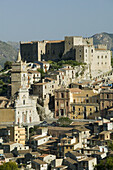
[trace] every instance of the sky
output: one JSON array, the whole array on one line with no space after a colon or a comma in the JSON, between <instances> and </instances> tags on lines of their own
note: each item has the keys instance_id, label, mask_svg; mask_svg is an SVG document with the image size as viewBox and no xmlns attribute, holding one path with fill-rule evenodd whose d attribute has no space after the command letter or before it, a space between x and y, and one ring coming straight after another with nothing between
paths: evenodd
<instances>
[{"instance_id":1,"label":"sky","mask_svg":"<svg viewBox=\"0 0 113 170\"><path fill-rule=\"evenodd\" d=\"M113 33L113 0L0 0L0 41L24 41L47 40L63 40L65 36L79 36L88 37L98 33L104 32Z\"/></svg>"}]
</instances>

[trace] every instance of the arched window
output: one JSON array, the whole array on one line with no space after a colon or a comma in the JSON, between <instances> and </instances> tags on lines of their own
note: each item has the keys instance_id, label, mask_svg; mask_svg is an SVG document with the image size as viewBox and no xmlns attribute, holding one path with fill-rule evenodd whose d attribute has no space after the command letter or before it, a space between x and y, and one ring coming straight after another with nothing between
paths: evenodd
<instances>
[{"instance_id":1,"label":"arched window","mask_svg":"<svg viewBox=\"0 0 113 170\"><path fill-rule=\"evenodd\" d=\"M31 117L29 117L29 122L31 122Z\"/></svg>"},{"instance_id":2,"label":"arched window","mask_svg":"<svg viewBox=\"0 0 113 170\"><path fill-rule=\"evenodd\" d=\"M107 94L107 100L109 98L109 94Z\"/></svg>"},{"instance_id":3,"label":"arched window","mask_svg":"<svg viewBox=\"0 0 113 170\"><path fill-rule=\"evenodd\" d=\"M19 124L20 120L18 117L18 122Z\"/></svg>"},{"instance_id":4,"label":"arched window","mask_svg":"<svg viewBox=\"0 0 113 170\"><path fill-rule=\"evenodd\" d=\"M23 105L25 105L25 100L23 100Z\"/></svg>"}]
</instances>

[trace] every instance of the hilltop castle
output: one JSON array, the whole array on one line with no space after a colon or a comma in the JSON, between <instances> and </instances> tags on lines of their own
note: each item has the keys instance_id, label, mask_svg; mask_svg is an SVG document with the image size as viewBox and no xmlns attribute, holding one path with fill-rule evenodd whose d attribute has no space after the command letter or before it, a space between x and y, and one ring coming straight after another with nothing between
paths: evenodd
<instances>
[{"instance_id":1,"label":"hilltop castle","mask_svg":"<svg viewBox=\"0 0 113 170\"><path fill-rule=\"evenodd\" d=\"M65 60L74 60L88 64L93 75L95 73L96 75L96 71L100 71L105 72L111 70L111 51L109 50L107 50L107 46L102 44L98 45L95 47L93 44L93 38L84 38L80 36L66 36L64 40L58 41L40 41L24 42L20 42L20 48L22 59L23 60L29 62L39 61L43 60L43 59L47 61L48 60L57 61L62 59Z\"/></svg>"}]
</instances>

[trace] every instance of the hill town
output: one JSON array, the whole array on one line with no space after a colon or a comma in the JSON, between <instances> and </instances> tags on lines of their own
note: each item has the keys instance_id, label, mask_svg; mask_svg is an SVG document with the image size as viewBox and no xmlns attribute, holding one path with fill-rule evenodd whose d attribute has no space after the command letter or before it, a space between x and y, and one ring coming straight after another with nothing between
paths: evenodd
<instances>
[{"instance_id":1,"label":"hill town","mask_svg":"<svg viewBox=\"0 0 113 170\"><path fill-rule=\"evenodd\" d=\"M113 152L113 80L112 57L112 53L107 44L94 44L93 37L89 38L84 38L81 36L67 36L62 40L47 40L39 41L21 42L16 61L6 61L3 68L0 72L0 164L2 167L4 163L14 163L15 168L37 170L65 170L63 169L88 170L99 169L106 166L106 168L111 169L113 168L113 164L111 160Z\"/></svg>"}]
</instances>

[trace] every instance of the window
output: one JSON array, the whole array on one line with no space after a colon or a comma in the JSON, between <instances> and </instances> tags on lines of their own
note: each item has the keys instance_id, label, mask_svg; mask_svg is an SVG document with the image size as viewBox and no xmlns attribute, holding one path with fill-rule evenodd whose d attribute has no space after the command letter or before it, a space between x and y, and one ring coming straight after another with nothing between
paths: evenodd
<instances>
[{"instance_id":1,"label":"window","mask_svg":"<svg viewBox=\"0 0 113 170\"><path fill-rule=\"evenodd\" d=\"M81 49L78 51L81 52Z\"/></svg>"},{"instance_id":2,"label":"window","mask_svg":"<svg viewBox=\"0 0 113 170\"><path fill-rule=\"evenodd\" d=\"M99 65L99 61L97 64Z\"/></svg>"},{"instance_id":3,"label":"window","mask_svg":"<svg viewBox=\"0 0 113 170\"><path fill-rule=\"evenodd\" d=\"M46 90L46 85L45 88Z\"/></svg>"},{"instance_id":4,"label":"window","mask_svg":"<svg viewBox=\"0 0 113 170\"><path fill-rule=\"evenodd\" d=\"M107 58L107 56L104 57Z\"/></svg>"},{"instance_id":5,"label":"window","mask_svg":"<svg viewBox=\"0 0 113 170\"><path fill-rule=\"evenodd\" d=\"M96 57L99 59L99 56Z\"/></svg>"},{"instance_id":6,"label":"window","mask_svg":"<svg viewBox=\"0 0 113 170\"><path fill-rule=\"evenodd\" d=\"M93 49L91 49L91 53L93 53Z\"/></svg>"},{"instance_id":7,"label":"window","mask_svg":"<svg viewBox=\"0 0 113 170\"><path fill-rule=\"evenodd\" d=\"M86 97L88 97L88 94L86 94Z\"/></svg>"},{"instance_id":8,"label":"window","mask_svg":"<svg viewBox=\"0 0 113 170\"><path fill-rule=\"evenodd\" d=\"M25 100L23 100L23 105L25 105Z\"/></svg>"},{"instance_id":9,"label":"window","mask_svg":"<svg viewBox=\"0 0 113 170\"><path fill-rule=\"evenodd\" d=\"M44 98L46 98L46 95L44 95Z\"/></svg>"},{"instance_id":10,"label":"window","mask_svg":"<svg viewBox=\"0 0 113 170\"><path fill-rule=\"evenodd\" d=\"M29 117L29 122L31 122L31 117Z\"/></svg>"},{"instance_id":11,"label":"window","mask_svg":"<svg viewBox=\"0 0 113 170\"><path fill-rule=\"evenodd\" d=\"M80 111L80 108L77 109Z\"/></svg>"},{"instance_id":12,"label":"window","mask_svg":"<svg viewBox=\"0 0 113 170\"><path fill-rule=\"evenodd\" d=\"M61 116L65 115L64 114L64 110L63 109L59 110L61 111Z\"/></svg>"},{"instance_id":13,"label":"window","mask_svg":"<svg viewBox=\"0 0 113 170\"><path fill-rule=\"evenodd\" d=\"M101 64L103 65L103 61Z\"/></svg>"},{"instance_id":14,"label":"window","mask_svg":"<svg viewBox=\"0 0 113 170\"><path fill-rule=\"evenodd\" d=\"M68 106L68 102L66 102L66 106Z\"/></svg>"},{"instance_id":15,"label":"window","mask_svg":"<svg viewBox=\"0 0 113 170\"><path fill-rule=\"evenodd\" d=\"M79 57L81 58L81 54Z\"/></svg>"},{"instance_id":16,"label":"window","mask_svg":"<svg viewBox=\"0 0 113 170\"><path fill-rule=\"evenodd\" d=\"M56 115L57 116L59 116L59 112L57 110Z\"/></svg>"},{"instance_id":17,"label":"window","mask_svg":"<svg viewBox=\"0 0 113 170\"><path fill-rule=\"evenodd\" d=\"M103 58L103 56L100 57Z\"/></svg>"},{"instance_id":18,"label":"window","mask_svg":"<svg viewBox=\"0 0 113 170\"><path fill-rule=\"evenodd\" d=\"M104 63L107 64L107 62Z\"/></svg>"},{"instance_id":19,"label":"window","mask_svg":"<svg viewBox=\"0 0 113 170\"><path fill-rule=\"evenodd\" d=\"M19 119L18 117L18 124L20 120Z\"/></svg>"},{"instance_id":20,"label":"window","mask_svg":"<svg viewBox=\"0 0 113 170\"><path fill-rule=\"evenodd\" d=\"M75 117L72 118L75 119Z\"/></svg>"},{"instance_id":21,"label":"window","mask_svg":"<svg viewBox=\"0 0 113 170\"><path fill-rule=\"evenodd\" d=\"M107 100L109 98L109 94L107 94Z\"/></svg>"},{"instance_id":22,"label":"window","mask_svg":"<svg viewBox=\"0 0 113 170\"><path fill-rule=\"evenodd\" d=\"M25 74L23 74L23 81L25 81Z\"/></svg>"},{"instance_id":23,"label":"window","mask_svg":"<svg viewBox=\"0 0 113 170\"><path fill-rule=\"evenodd\" d=\"M64 98L64 93L61 93L61 98Z\"/></svg>"},{"instance_id":24,"label":"window","mask_svg":"<svg viewBox=\"0 0 113 170\"><path fill-rule=\"evenodd\" d=\"M98 112L98 107L97 108L96 106L95 111Z\"/></svg>"},{"instance_id":25,"label":"window","mask_svg":"<svg viewBox=\"0 0 113 170\"><path fill-rule=\"evenodd\" d=\"M89 100L86 100L86 103L89 103Z\"/></svg>"},{"instance_id":26,"label":"window","mask_svg":"<svg viewBox=\"0 0 113 170\"><path fill-rule=\"evenodd\" d=\"M54 88L54 85L52 85L52 88Z\"/></svg>"},{"instance_id":27,"label":"window","mask_svg":"<svg viewBox=\"0 0 113 170\"><path fill-rule=\"evenodd\" d=\"M90 108L90 111L92 111L92 108Z\"/></svg>"},{"instance_id":28,"label":"window","mask_svg":"<svg viewBox=\"0 0 113 170\"><path fill-rule=\"evenodd\" d=\"M18 113L19 115L19 112Z\"/></svg>"},{"instance_id":29,"label":"window","mask_svg":"<svg viewBox=\"0 0 113 170\"><path fill-rule=\"evenodd\" d=\"M57 106L59 106L58 100L57 102Z\"/></svg>"},{"instance_id":30,"label":"window","mask_svg":"<svg viewBox=\"0 0 113 170\"><path fill-rule=\"evenodd\" d=\"M75 111L75 106L73 106L73 111Z\"/></svg>"},{"instance_id":31,"label":"window","mask_svg":"<svg viewBox=\"0 0 113 170\"><path fill-rule=\"evenodd\" d=\"M77 114L80 115L80 112Z\"/></svg>"},{"instance_id":32,"label":"window","mask_svg":"<svg viewBox=\"0 0 113 170\"><path fill-rule=\"evenodd\" d=\"M87 54L87 50L86 48L86 52Z\"/></svg>"}]
</instances>

